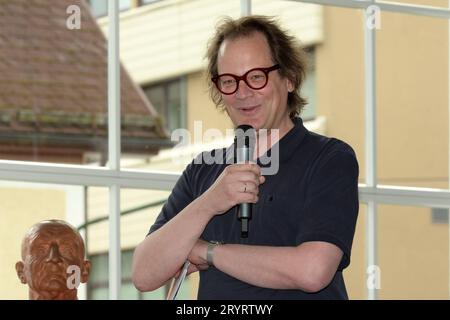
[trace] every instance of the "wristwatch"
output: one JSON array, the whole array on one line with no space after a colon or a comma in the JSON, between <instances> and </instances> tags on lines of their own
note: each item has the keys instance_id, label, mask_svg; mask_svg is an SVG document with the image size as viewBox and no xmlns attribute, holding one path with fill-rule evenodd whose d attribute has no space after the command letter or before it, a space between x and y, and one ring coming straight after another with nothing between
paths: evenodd
<instances>
[{"instance_id":1,"label":"wristwatch","mask_svg":"<svg viewBox=\"0 0 450 320\"><path fill-rule=\"evenodd\" d=\"M208 243L207 250L206 259L209 266L214 266L213 259L213 251L216 246L224 244L223 242L215 241L209 241Z\"/></svg>"}]
</instances>

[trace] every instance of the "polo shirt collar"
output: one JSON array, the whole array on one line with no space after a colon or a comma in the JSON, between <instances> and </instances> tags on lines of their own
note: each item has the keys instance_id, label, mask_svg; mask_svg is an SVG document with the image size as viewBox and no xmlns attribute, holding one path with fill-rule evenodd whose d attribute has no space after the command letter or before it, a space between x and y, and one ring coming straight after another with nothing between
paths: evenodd
<instances>
[{"instance_id":1,"label":"polo shirt collar","mask_svg":"<svg viewBox=\"0 0 450 320\"><path fill-rule=\"evenodd\" d=\"M280 157L280 162L285 162L289 160L294 152L299 148L307 133L307 129L304 127L302 119L299 117L293 119L294 126L278 141Z\"/></svg>"}]
</instances>

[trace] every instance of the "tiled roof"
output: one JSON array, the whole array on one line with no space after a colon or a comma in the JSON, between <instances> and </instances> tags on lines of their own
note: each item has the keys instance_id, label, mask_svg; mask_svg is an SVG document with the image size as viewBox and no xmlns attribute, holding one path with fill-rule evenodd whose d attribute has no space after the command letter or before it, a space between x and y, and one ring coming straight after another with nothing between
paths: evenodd
<instances>
[{"instance_id":1,"label":"tiled roof","mask_svg":"<svg viewBox=\"0 0 450 320\"><path fill-rule=\"evenodd\" d=\"M106 139L107 125L107 44L105 38L91 14L87 5L81 0L0 0L0 143L12 144L15 137L46 136L42 141L52 141L51 137L56 135L70 137L79 142L79 146L89 148L92 143L87 140L99 138ZM121 71L122 135L124 151L147 152L167 143L167 136L161 124L160 118L140 88L131 79L122 66ZM69 5L77 5L81 10L81 29L70 30L65 24L70 15L66 10ZM126 147L129 141L130 148Z\"/></svg>"}]
</instances>

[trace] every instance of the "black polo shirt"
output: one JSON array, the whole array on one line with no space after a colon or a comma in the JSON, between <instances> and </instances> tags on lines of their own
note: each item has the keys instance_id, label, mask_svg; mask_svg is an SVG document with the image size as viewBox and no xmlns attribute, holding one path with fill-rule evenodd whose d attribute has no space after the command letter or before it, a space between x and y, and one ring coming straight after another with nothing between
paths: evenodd
<instances>
[{"instance_id":1,"label":"black polo shirt","mask_svg":"<svg viewBox=\"0 0 450 320\"><path fill-rule=\"evenodd\" d=\"M351 249L358 212L358 165L354 151L349 145L339 140L323 136L310 132L304 127L301 118L294 120L294 127L278 142L279 152L279 169L275 175L267 175L265 183L259 186L259 202L253 205L253 214L250 223L248 238L240 238L240 222L236 219L235 208L222 215L216 216L208 223L202 235L203 239L209 241L214 240L226 243L271 246L295 246L308 241L323 241L335 244L343 251L344 255L337 272L332 281L326 288L316 293L309 293L299 290L279 290L257 287L234 278L213 267L200 272L198 299L348 299L342 274L342 270L349 265ZM179 179L150 232L154 232L210 187L228 164L199 164L199 158L206 154L201 154L196 160L189 164ZM213 158L216 150L207 155Z\"/></svg>"}]
</instances>

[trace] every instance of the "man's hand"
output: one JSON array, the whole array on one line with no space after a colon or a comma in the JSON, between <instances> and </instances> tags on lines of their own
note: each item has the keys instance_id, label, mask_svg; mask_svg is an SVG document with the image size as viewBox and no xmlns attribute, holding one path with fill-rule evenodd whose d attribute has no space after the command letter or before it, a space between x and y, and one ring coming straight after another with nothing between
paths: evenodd
<instances>
[{"instance_id":1,"label":"man's hand","mask_svg":"<svg viewBox=\"0 0 450 320\"><path fill-rule=\"evenodd\" d=\"M187 259L191 262L187 273L188 275L195 272L208 269L210 267L209 266L206 259L206 255L208 243L206 241L199 239L194 246L191 251ZM181 269L177 271L177 273L173 276L176 278L180 275Z\"/></svg>"},{"instance_id":2,"label":"man's hand","mask_svg":"<svg viewBox=\"0 0 450 320\"><path fill-rule=\"evenodd\" d=\"M212 208L216 215L224 213L237 204L242 203L255 203L258 201L259 185L265 182L265 178L261 174L261 169L257 164L251 163L247 163L243 164L235 164L227 166L214 183L201 197L207 207Z\"/></svg>"},{"instance_id":3,"label":"man's hand","mask_svg":"<svg viewBox=\"0 0 450 320\"><path fill-rule=\"evenodd\" d=\"M193 272L201 270L206 270L209 266L207 262L206 258L208 243L206 241L199 239L194 246L188 256L188 260L191 262L191 266L193 266ZM190 268L189 271L191 271Z\"/></svg>"}]
</instances>

